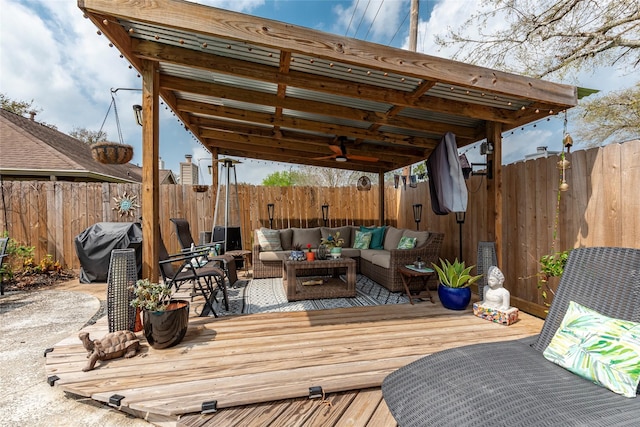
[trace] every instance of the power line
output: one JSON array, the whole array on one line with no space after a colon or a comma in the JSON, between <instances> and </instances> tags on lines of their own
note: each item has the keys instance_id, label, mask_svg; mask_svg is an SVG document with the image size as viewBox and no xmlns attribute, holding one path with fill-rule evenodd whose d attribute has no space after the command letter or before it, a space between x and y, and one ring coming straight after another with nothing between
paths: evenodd
<instances>
[{"instance_id":1,"label":"power line","mask_svg":"<svg viewBox=\"0 0 640 427\"><path fill-rule=\"evenodd\" d=\"M358 7L359 1L360 0L357 0L355 7L354 7L352 15L347 28L344 35L346 37L350 28L352 23L355 16L355 13Z\"/></svg>"},{"instance_id":2,"label":"power line","mask_svg":"<svg viewBox=\"0 0 640 427\"><path fill-rule=\"evenodd\" d=\"M366 34L365 35L364 40L367 40L368 35L375 22L383 4L384 4L384 0L382 0L380 3L378 10L377 10L375 15L371 22Z\"/></svg>"}]
</instances>

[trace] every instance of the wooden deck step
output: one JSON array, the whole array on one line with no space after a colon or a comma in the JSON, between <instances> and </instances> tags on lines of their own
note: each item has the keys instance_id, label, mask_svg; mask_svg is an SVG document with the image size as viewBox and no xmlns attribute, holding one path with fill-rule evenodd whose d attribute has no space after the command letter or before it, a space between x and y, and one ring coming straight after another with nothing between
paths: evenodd
<instances>
[{"instance_id":1,"label":"wooden deck step","mask_svg":"<svg viewBox=\"0 0 640 427\"><path fill-rule=\"evenodd\" d=\"M300 411L304 405L316 406L318 400L305 399L311 386L319 386L339 404L349 390L357 393L353 399L363 399L369 402L344 411L346 417L350 411L366 411L353 416L372 417L385 419L384 410L379 408L381 399L370 408L366 409L384 378L392 371L430 353L466 344L522 338L539 333L543 320L521 313L521 321L507 327L476 318L470 311L457 312L445 309L439 304L424 302L414 305L409 304L284 313L269 313L221 318L191 318L188 333L182 343L170 349L156 350L145 344L135 358L98 362L94 371L86 372L80 371L86 362L86 353L76 335L57 344L46 360L47 376L58 375L55 385L67 392L105 402L115 394L124 396L120 409L134 414L172 420L201 411L202 403L215 400L219 409L237 407L248 408L256 404L276 405L269 411L276 411L279 402L302 397L302 403L296 404ZM86 328L93 338L100 338L107 330L106 320ZM359 397L358 390L375 390ZM284 410L291 410L289 402ZM311 416L323 418L319 413Z\"/></svg>"}]
</instances>

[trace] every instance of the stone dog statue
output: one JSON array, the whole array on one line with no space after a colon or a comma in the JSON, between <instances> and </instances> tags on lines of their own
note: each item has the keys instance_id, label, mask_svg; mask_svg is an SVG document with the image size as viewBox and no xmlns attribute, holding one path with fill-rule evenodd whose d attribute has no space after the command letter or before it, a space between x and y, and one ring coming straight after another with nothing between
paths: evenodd
<instances>
[{"instance_id":1,"label":"stone dog statue","mask_svg":"<svg viewBox=\"0 0 640 427\"><path fill-rule=\"evenodd\" d=\"M121 357L130 358L135 356L140 346L140 342L136 335L130 331L116 331L105 335L102 339L90 340L89 333L85 332L80 333L79 337L88 353L87 357L89 360L87 364L82 370L86 372L93 369L98 360L108 360Z\"/></svg>"}]
</instances>

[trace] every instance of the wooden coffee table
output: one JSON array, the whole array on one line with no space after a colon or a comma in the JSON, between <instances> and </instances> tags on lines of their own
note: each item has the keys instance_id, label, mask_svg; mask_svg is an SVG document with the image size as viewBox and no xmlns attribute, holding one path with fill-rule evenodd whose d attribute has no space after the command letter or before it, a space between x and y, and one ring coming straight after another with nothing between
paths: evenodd
<instances>
[{"instance_id":1,"label":"wooden coffee table","mask_svg":"<svg viewBox=\"0 0 640 427\"><path fill-rule=\"evenodd\" d=\"M355 285L356 279L356 261L351 258L338 258L340 259L305 261L297 261L287 260L283 261L283 281L288 301L294 301L310 299L356 297ZM346 269L346 282L340 279L339 274ZM322 281L322 284L303 284L312 281Z\"/></svg>"},{"instance_id":2,"label":"wooden coffee table","mask_svg":"<svg viewBox=\"0 0 640 427\"><path fill-rule=\"evenodd\" d=\"M401 275L406 294L411 304L414 305L413 299L429 298L432 303L435 303L427 285L428 278L435 272L430 269L423 271L416 270L403 266L399 266L398 271ZM418 288L411 289L411 281L416 278L421 279L422 282L420 287Z\"/></svg>"}]
</instances>

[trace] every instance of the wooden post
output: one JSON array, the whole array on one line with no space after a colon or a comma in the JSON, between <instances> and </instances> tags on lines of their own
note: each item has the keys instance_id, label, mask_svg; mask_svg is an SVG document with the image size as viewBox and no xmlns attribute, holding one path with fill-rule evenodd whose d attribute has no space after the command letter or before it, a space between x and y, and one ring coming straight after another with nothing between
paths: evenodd
<instances>
[{"instance_id":1,"label":"wooden post","mask_svg":"<svg viewBox=\"0 0 640 427\"><path fill-rule=\"evenodd\" d=\"M380 171L378 175L379 201L379 216L380 226L384 225L385 221L385 200L384 177L384 172Z\"/></svg>"},{"instance_id":2,"label":"wooden post","mask_svg":"<svg viewBox=\"0 0 640 427\"><path fill-rule=\"evenodd\" d=\"M142 143L142 226L143 239L142 252L142 276L154 282L158 282L159 276L159 241L160 237L159 208L159 80L158 63L144 60L141 74L143 79L142 96L143 118Z\"/></svg>"},{"instance_id":3,"label":"wooden post","mask_svg":"<svg viewBox=\"0 0 640 427\"><path fill-rule=\"evenodd\" d=\"M500 123L494 122L487 122L487 142L493 146L493 152L487 155L487 173L492 173L492 179L487 179L487 234L488 241L494 241L496 246L496 252L498 265L502 265L503 230L502 229L503 219L502 174L502 136L501 138L502 127Z\"/></svg>"}]
</instances>

